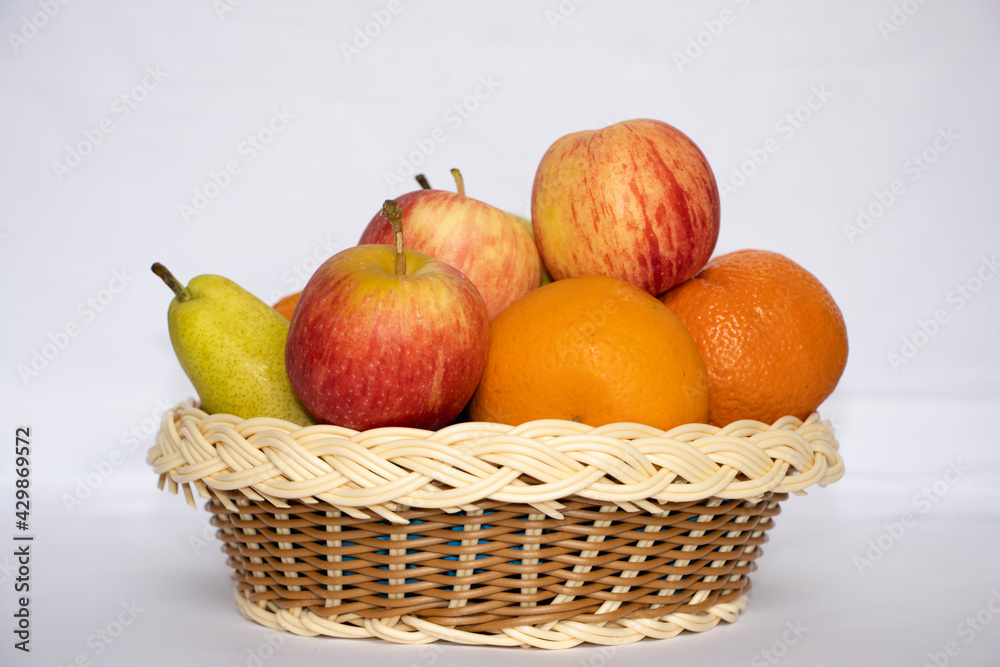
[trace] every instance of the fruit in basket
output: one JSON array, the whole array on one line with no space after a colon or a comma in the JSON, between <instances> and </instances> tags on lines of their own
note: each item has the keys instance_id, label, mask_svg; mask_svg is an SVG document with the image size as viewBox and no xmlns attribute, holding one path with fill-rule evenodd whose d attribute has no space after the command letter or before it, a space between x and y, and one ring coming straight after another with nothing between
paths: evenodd
<instances>
[{"instance_id":1,"label":"fruit in basket","mask_svg":"<svg viewBox=\"0 0 1000 667\"><path fill-rule=\"evenodd\" d=\"M152 269L176 294L168 308L168 326L171 342L180 364L197 391L203 409L210 414L231 414L244 419L263 417L283 419L301 425L315 423L294 393L285 370L284 352L289 323L271 307L229 279L215 275L201 275L193 278L185 288L162 264L154 263Z\"/></svg>"},{"instance_id":2,"label":"fruit in basket","mask_svg":"<svg viewBox=\"0 0 1000 667\"><path fill-rule=\"evenodd\" d=\"M685 323L698 345L708 370L710 391L709 423L722 426L740 419L755 419L769 424L788 414L804 420L832 393L845 367L848 353L846 329L842 314L829 292L813 274L781 254L759 250L745 250L722 255L712 260L697 276L662 295L661 300Z\"/></svg>"},{"instance_id":3,"label":"fruit in basket","mask_svg":"<svg viewBox=\"0 0 1000 667\"><path fill-rule=\"evenodd\" d=\"M483 202L465 195L464 183L458 170L452 169L458 192L423 188L396 198L406 220L407 248L412 248L457 268L470 279L482 295L491 320L512 302L540 284L542 265L535 243L515 216ZM377 213L362 234L359 244L381 244L393 242L393 231L387 220Z\"/></svg>"},{"instance_id":4,"label":"fruit in basket","mask_svg":"<svg viewBox=\"0 0 1000 667\"><path fill-rule=\"evenodd\" d=\"M531 234L533 241L535 238L533 226L531 221L515 214L512 214ZM539 285L544 285L552 282L552 277L548 270L542 263L541 281Z\"/></svg>"},{"instance_id":5,"label":"fruit in basket","mask_svg":"<svg viewBox=\"0 0 1000 667\"><path fill-rule=\"evenodd\" d=\"M286 363L293 388L306 407L321 421L358 430L389 426L437 429L456 419L475 389L485 364L489 333L489 320L485 303L473 283L455 267L403 246L401 209L390 199L382 210L394 227L396 246L367 244L347 249L326 260L314 273L306 285L292 319L286 349Z\"/></svg>"},{"instance_id":6,"label":"fruit in basket","mask_svg":"<svg viewBox=\"0 0 1000 667\"><path fill-rule=\"evenodd\" d=\"M708 416L708 376L695 342L678 318L653 296L622 280L601 276L584 276L556 281L532 291L511 305L491 324L490 347L485 371L469 407L469 419L515 425L535 419L560 418L597 426L617 422L638 422L666 430L685 423L703 423Z\"/></svg>"},{"instance_id":7,"label":"fruit in basket","mask_svg":"<svg viewBox=\"0 0 1000 667\"><path fill-rule=\"evenodd\" d=\"M600 130L579 132L561 137L544 153L536 173L532 193L532 219L537 242L544 263L555 279L597 273L626 280L655 296L696 274L711 257L719 233L720 203L716 179L703 153L685 134L663 122L641 118L615 124Z\"/></svg>"},{"instance_id":8,"label":"fruit in basket","mask_svg":"<svg viewBox=\"0 0 1000 667\"><path fill-rule=\"evenodd\" d=\"M284 297L278 301L273 306L274 309L283 316L286 320L291 321L294 310L302 293L298 292Z\"/></svg>"}]
</instances>

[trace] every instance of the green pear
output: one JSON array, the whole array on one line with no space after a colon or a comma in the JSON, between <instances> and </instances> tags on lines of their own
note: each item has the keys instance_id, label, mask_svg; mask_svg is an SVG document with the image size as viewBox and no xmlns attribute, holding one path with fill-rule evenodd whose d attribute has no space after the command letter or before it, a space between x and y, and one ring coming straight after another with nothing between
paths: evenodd
<instances>
[{"instance_id":1,"label":"green pear","mask_svg":"<svg viewBox=\"0 0 1000 667\"><path fill-rule=\"evenodd\" d=\"M176 293L168 308L168 323L170 339L179 362L198 393L203 409L210 414L225 413L245 419L260 417L278 418L305 426L315 423L293 392L285 368L285 344L290 324L281 314L229 279L214 275L197 276L185 287L161 264L155 263L151 269Z\"/></svg>"}]
</instances>

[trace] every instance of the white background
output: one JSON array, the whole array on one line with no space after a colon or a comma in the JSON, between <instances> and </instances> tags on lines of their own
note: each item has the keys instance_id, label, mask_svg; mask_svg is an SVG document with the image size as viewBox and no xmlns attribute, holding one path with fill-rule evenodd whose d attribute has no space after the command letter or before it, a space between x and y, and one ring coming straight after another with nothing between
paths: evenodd
<instances>
[{"instance_id":1,"label":"white background","mask_svg":"<svg viewBox=\"0 0 1000 667\"><path fill-rule=\"evenodd\" d=\"M785 665L996 665L1000 654L1000 458L995 420L1000 404L1000 283L992 267L1000 247L996 182L1000 149L1000 5L986 0L795 2L414 2L333 3L247 0L230 12L207 0L143 2L15 0L0 7L0 203L0 283L2 287L2 427L8 445L0 456L0 620L3 665L251 665L268 639L283 644L267 664L487 665L775 664L760 652L774 647ZM237 615L223 555L203 537L208 515L159 490L144 458L160 411L193 393L171 352L166 327L167 289L147 268L162 261L183 281L203 272L228 276L268 301L300 289L316 262L354 243L384 199L416 187L394 177L413 160L437 188L451 188L448 168L461 167L470 196L527 215L533 173L544 150L562 134L637 117L654 117L679 127L703 148L725 192L718 253L748 247L781 251L817 275L840 303L852 346L842 383L820 412L835 423L848 471L842 482L787 501L754 578L748 611L735 623L701 634L610 649L580 648L556 654L437 645L434 649L273 634ZM13 651L13 432L30 424L32 437L32 653ZM276 112L290 119L252 159L244 142L268 126ZM344 53L374 13L392 18L355 53ZM131 604L135 619L110 646L94 638L123 614ZM230 160L240 168L223 189L206 188ZM427 156L415 153L437 127L446 139ZM769 139L774 150L760 166L748 161ZM197 192L216 195L192 216ZM861 228L858 208L874 213Z\"/></svg>"}]
</instances>

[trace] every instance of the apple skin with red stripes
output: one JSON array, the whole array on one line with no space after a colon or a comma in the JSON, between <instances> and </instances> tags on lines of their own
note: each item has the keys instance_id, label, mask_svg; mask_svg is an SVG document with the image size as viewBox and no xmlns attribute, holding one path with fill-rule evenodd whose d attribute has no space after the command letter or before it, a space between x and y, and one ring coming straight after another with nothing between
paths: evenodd
<instances>
[{"instance_id":1,"label":"apple skin with red stripes","mask_svg":"<svg viewBox=\"0 0 1000 667\"><path fill-rule=\"evenodd\" d=\"M348 248L327 259L309 279L294 310L285 345L285 367L294 393L318 421L361 431L390 426L438 430L456 419L474 392L485 367L489 338L489 320L485 304L475 285L457 269L412 249L404 250L404 266L400 267L394 246L369 244Z\"/></svg>"},{"instance_id":2,"label":"apple skin with red stripes","mask_svg":"<svg viewBox=\"0 0 1000 667\"><path fill-rule=\"evenodd\" d=\"M534 178L531 208L536 241L544 263L555 280L592 273L623 279L655 296L694 276L706 264L714 250L719 233L720 203L717 181L703 153L691 139L671 125L657 120L637 119L611 125L600 130L578 132L561 137L544 153Z\"/></svg>"},{"instance_id":3,"label":"apple skin with red stripes","mask_svg":"<svg viewBox=\"0 0 1000 667\"><path fill-rule=\"evenodd\" d=\"M403 211L407 247L420 251L457 268L476 286L483 298L491 321L516 300L541 284L543 266L529 227L525 228L516 216L464 194L441 190L423 189L401 195L395 200ZM362 234L359 244L393 243L393 232L386 219L376 213Z\"/></svg>"}]
</instances>

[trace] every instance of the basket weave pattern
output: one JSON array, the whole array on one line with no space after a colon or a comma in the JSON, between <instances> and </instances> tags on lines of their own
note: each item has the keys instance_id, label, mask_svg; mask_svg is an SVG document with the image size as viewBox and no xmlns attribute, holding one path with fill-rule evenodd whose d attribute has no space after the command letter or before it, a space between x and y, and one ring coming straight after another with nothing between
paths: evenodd
<instances>
[{"instance_id":1,"label":"basket weave pattern","mask_svg":"<svg viewBox=\"0 0 1000 667\"><path fill-rule=\"evenodd\" d=\"M814 484L824 485L840 479L844 469L830 425L814 415L804 423L789 416L772 425L743 421L722 428L691 424L666 432L635 424L617 424L595 429L571 422L537 421L514 428L495 424L457 424L435 432L398 428L358 432L328 425L303 428L277 420L208 415L188 402L167 413L149 458L163 486L195 503L192 489L205 498L235 577L237 606L245 616L264 625L304 635L383 638L394 642L421 643L442 639L462 643L563 648L583 643L616 644L709 629L722 620L733 621L746 604L749 576L781 500Z\"/></svg>"}]
</instances>

